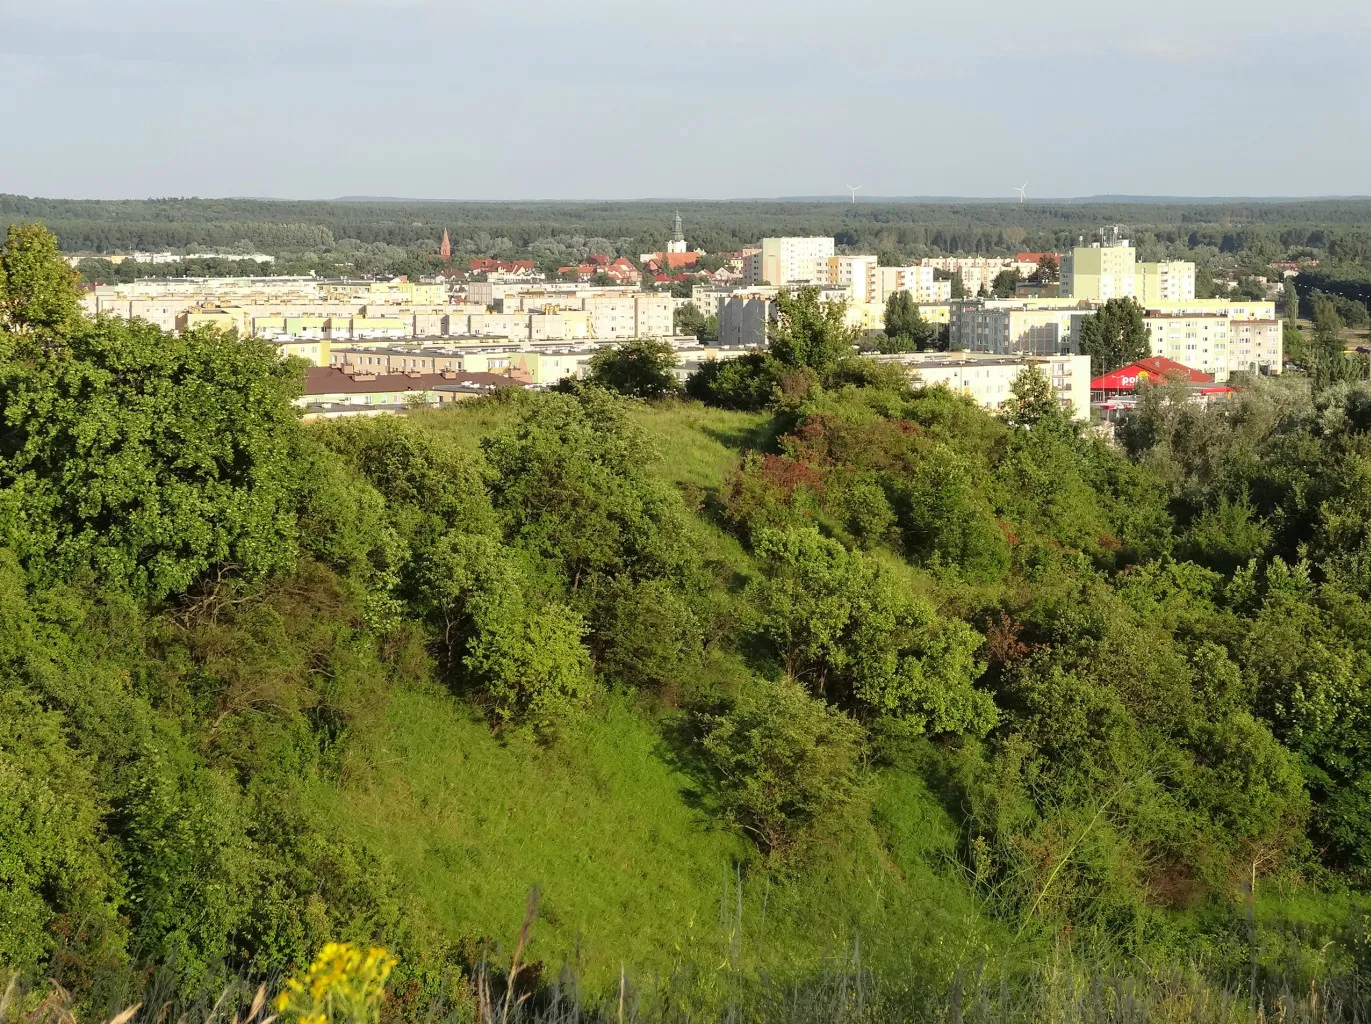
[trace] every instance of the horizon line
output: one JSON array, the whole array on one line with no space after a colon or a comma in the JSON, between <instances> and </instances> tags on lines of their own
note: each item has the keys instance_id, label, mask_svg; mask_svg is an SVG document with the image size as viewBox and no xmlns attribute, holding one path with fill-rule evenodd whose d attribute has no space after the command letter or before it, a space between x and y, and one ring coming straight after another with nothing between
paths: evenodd
<instances>
[{"instance_id":1,"label":"horizon line","mask_svg":"<svg viewBox=\"0 0 1371 1024\"><path fill-rule=\"evenodd\" d=\"M611 203L628 204L743 204L747 203L840 202L849 206L888 203L977 203L1019 205L1066 203L1160 204L1165 203L1278 203L1360 201L1371 200L1370 194L1259 195L1176 195L1133 193L1102 193L1068 196L1035 196L1022 203L1016 195L859 195L854 203L849 193L770 196L741 196L718 199L681 196L550 198L451 199L355 194L329 197L237 196L192 195L97 198L74 196L52 196L0 193L0 197L39 201L105 203L120 202L191 201L231 201L273 203L397 203L438 205L461 204L569 204Z\"/></svg>"}]
</instances>

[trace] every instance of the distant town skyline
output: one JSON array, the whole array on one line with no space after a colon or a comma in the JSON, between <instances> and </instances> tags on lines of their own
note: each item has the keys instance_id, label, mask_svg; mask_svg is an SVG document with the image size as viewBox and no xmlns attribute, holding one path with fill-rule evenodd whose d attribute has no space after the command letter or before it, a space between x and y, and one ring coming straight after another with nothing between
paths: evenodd
<instances>
[{"instance_id":1,"label":"distant town skyline","mask_svg":"<svg viewBox=\"0 0 1371 1024\"><path fill-rule=\"evenodd\" d=\"M0 166L0 192L71 198L133 198L180 195L323 199L364 196L459 200L726 199L848 196L846 184L863 182L858 203L889 197L1019 198L1014 187L1029 181L1028 201L1092 196L1321 197L1371 193L1371 143L1361 129L1369 117L1371 10L1362 0L1323 0L1304 22L1285 0L1154 0L1143 14L1072 0L1042 8L985 0L975 11L855 0L839 9L812 1L695 4L688 14L614 0L583 6L531 0L515 8L424 0L240 0L232 4L0 0L0 106L10 143Z\"/></svg>"}]
</instances>

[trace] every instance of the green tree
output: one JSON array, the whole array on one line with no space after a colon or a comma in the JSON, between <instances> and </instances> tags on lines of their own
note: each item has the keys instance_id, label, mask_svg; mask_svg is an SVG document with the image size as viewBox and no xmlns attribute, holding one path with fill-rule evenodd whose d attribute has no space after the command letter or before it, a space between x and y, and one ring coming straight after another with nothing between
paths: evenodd
<instances>
[{"instance_id":1,"label":"green tree","mask_svg":"<svg viewBox=\"0 0 1371 1024\"><path fill-rule=\"evenodd\" d=\"M890 294L885 305L885 338L878 346L881 352L925 351L937 330L921 318L918 307L909 291L901 291Z\"/></svg>"},{"instance_id":2,"label":"green tree","mask_svg":"<svg viewBox=\"0 0 1371 1024\"><path fill-rule=\"evenodd\" d=\"M62 334L71 329L79 319L79 272L68 266L59 251L56 237L40 224L10 224L5 245L0 251L0 329L22 334L37 332L49 337Z\"/></svg>"},{"instance_id":3,"label":"green tree","mask_svg":"<svg viewBox=\"0 0 1371 1024\"><path fill-rule=\"evenodd\" d=\"M494 538L451 531L426 553L420 571L421 591L441 630L451 667L462 670L488 702L491 714L497 722L529 725L548 735L578 716L594 691L588 651L583 641L588 629L580 615L566 604L540 597L525 581L523 571Z\"/></svg>"},{"instance_id":4,"label":"green tree","mask_svg":"<svg viewBox=\"0 0 1371 1024\"><path fill-rule=\"evenodd\" d=\"M144 322L101 317L96 323L80 320L53 344L20 334L0 367L0 402L7 414L0 436L0 528L38 577L55 580L86 572L154 601L185 590L197 579L220 566L254 579L291 568L296 554L298 415L293 403L304 387L299 361L282 361L271 344L203 329L173 337Z\"/></svg>"},{"instance_id":5,"label":"green tree","mask_svg":"<svg viewBox=\"0 0 1371 1024\"><path fill-rule=\"evenodd\" d=\"M1309 346L1310 369L1316 387L1323 387L1335 382L1352 379L1357 376L1357 368L1347 357L1343 334L1345 325L1334 302L1322 293L1313 294L1314 317L1314 331Z\"/></svg>"},{"instance_id":6,"label":"green tree","mask_svg":"<svg viewBox=\"0 0 1371 1024\"><path fill-rule=\"evenodd\" d=\"M1016 286L1019 280L1019 276L1016 270L1007 269L998 273L992 283L992 293L999 298L1012 297L1015 293Z\"/></svg>"},{"instance_id":7,"label":"green tree","mask_svg":"<svg viewBox=\"0 0 1371 1024\"><path fill-rule=\"evenodd\" d=\"M1196 299L1209 299L1215 296L1217 289L1211 272L1207 264L1197 262L1196 273Z\"/></svg>"},{"instance_id":8,"label":"green tree","mask_svg":"<svg viewBox=\"0 0 1371 1024\"><path fill-rule=\"evenodd\" d=\"M599 386L629 397L653 400L679 393L681 387L673 371L678 361L675 350L669 342L658 339L633 339L612 348L602 348L592 356L584 378L587 383Z\"/></svg>"},{"instance_id":9,"label":"green tree","mask_svg":"<svg viewBox=\"0 0 1371 1024\"><path fill-rule=\"evenodd\" d=\"M1060 282L1060 267L1057 258L1050 254L1044 254L1039 261L1036 273L1037 281L1041 284L1053 284Z\"/></svg>"},{"instance_id":10,"label":"green tree","mask_svg":"<svg viewBox=\"0 0 1371 1024\"><path fill-rule=\"evenodd\" d=\"M678 307L674 313L674 327L677 335L690 335L698 337L705 324L705 316L694 303L690 302Z\"/></svg>"},{"instance_id":11,"label":"green tree","mask_svg":"<svg viewBox=\"0 0 1371 1024\"><path fill-rule=\"evenodd\" d=\"M685 386L687 395L700 401L725 408L743 410L760 410L771 404L777 397L785 368L768 353L749 353L729 360L709 359L702 361L698 369L688 377Z\"/></svg>"},{"instance_id":12,"label":"green tree","mask_svg":"<svg viewBox=\"0 0 1371 1024\"><path fill-rule=\"evenodd\" d=\"M1036 365L1027 365L1019 372L1010 388L1010 398L1005 404L1004 411L1008 422L1014 425L1032 428L1041 425L1065 426L1070 421L1049 380Z\"/></svg>"},{"instance_id":13,"label":"green tree","mask_svg":"<svg viewBox=\"0 0 1371 1024\"><path fill-rule=\"evenodd\" d=\"M858 331L846 323L847 303L839 300L821 301L819 289L813 287L805 287L794 293L782 288L777 296L777 319L769 334L769 353L784 366L791 368L808 368L823 377L854 352Z\"/></svg>"},{"instance_id":14,"label":"green tree","mask_svg":"<svg viewBox=\"0 0 1371 1024\"><path fill-rule=\"evenodd\" d=\"M646 469L657 453L643 429L630 419L626 401L597 388L575 395L537 395L513 427L483 439L482 448L492 472L489 487L495 508L502 518L507 541L523 549L570 592L622 575L634 580L678 574L692 559L684 540L683 509L678 496L662 487Z\"/></svg>"},{"instance_id":15,"label":"green tree","mask_svg":"<svg viewBox=\"0 0 1371 1024\"><path fill-rule=\"evenodd\" d=\"M1131 297L1109 300L1091 316L1085 318L1081 325L1079 341L1081 352L1090 356L1092 375L1098 376L1148 356L1151 352L1142 307Z\"/></svg>"},{"instance_id":16,"label":"green tree","mask_svg":"<svg viewBox=\"0 0 1371 1024\"><path fill-rule=\"evenodd\" d=\"M714 786L716 807L752 837L769 853L782 853L811 830L830 821L860 796L863 731L851 718L809 695L796 682L757 683L729 706L695 715L704 748L715 775Z\"/></svg>"}]
</instances>

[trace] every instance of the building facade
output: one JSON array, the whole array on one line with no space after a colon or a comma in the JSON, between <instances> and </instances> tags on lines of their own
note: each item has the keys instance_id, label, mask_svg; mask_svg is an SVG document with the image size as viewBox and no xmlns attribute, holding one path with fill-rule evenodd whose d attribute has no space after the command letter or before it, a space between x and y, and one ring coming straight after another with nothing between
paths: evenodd
<instances>
[{"instance_id":1,"label":"building facade","mask_svg":"<svg viewBox=\"0 0 1371 1024\"><path fill-rule=\"evenodd\" d=\"M1048 379L1062 407L1076 420L1088 421L1090 413L1090 357L1078 355L1018 356L947 352L943 353L919 353L880 357L886 361L897 362L908 369L916 387L945 386L954 393L970 398L987 411L998 413L1010 398L1013 382L1027 366L1033 366Z\"/></svg>"},{"instance_id":2,"label":"building facade","mask_svg":"<svg viewBox=\"0 0 1371 1024\"><path fill-rule=\"evenodd\" d=\"M805 284L822 284L828 281L828 261L835 253L834 238L809 235L761 239L761 249L745 262L745 285L769 285L777 287Z\"/></svg>"}]
</instances>

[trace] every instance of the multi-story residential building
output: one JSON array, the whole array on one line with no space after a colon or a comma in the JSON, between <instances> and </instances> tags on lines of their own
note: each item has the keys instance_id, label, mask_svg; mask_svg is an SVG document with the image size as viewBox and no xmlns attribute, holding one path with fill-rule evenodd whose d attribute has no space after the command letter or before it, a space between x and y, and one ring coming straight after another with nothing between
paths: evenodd
<instances>
[{"instance_id":1,"label":"multi-story residential building","mask_svg":"<svg viewBox=\"0 0 1371 1024\"><path fill-rule=\"evenodd\" d=\"M954 352L927 352L878 357L885 361L896 362L908 368L916 386L945 386L955 393L967 396L989 411L997 413L1010 398L1013 382L1026 366L1035 366L1049 381L1062 406L1075 420L1089 420L1091 391L1090 358L1082 355L1016 356Z\"/></svg>"},{"instance_id":2,"label":"multi-story residential building","mask_svg":"<svg viewBox=\"0 0 1371 1024\"><path fill-rule=\"evenodd\" d=\"M739 292L719 301L717 308L719 331L718 344L723 347L759 348L765 344L768 324L775 318L774 288Z\"/></svg>"},{"instance_id":3,"label":"multi-story residential building","mask_svg":"<svg viewBox=\"0 0 1371 1024\"><path fill-rule=\"evenodd\" d=\"M583 308L590 316L592 337L604 340L635 338L654 338L671 337L674 333L673 315L675 306L669 293L640 292L620 295L590 295L583 298Z\"/></svg>"},{"instance_id":4,"label":"multi-story residential building","mask_svg":"<svg viewBox=\"0 0 1371 1024\"><path fill-rule=\"evenodd\" d=\"M1145 304L1146 311L1172 315L1196 315L1221 314L1237 320L1267 320L1275 318L1275 301L1269 300L1190 299L1186 301L1158 302Z\"/></svg>"},{"instance_id":5,"label":"multi-story residential building","mask_svg":"<svg viewBox=\"0 0 1371 1024\"><path fill-rule=\"evenodd\" d=\"M828 281L828 259L834 255L834 238L809 235L761 239L761 249L749 257L745 264L744 284L748 286L767 285L777 287L804 284L822 284Z\"/></svg>"},{"instance_id":6,"label":"multi-story residential building","mask_svg":"<svg viewBox=\"0 0 1371 1024\"><path fill-rule=\"evenodd\" d=\"M1193 300L1195 296L1195 278L1196 268L1194 263L1183 261L1171 261L1154 263L1136 263L1134 293L1137 300L1145 305L1152 303Z\"/></svg>"},{"instance_id":7,"label":"multi-story residential building","mask_svg":"<svg viewBox=\"0 0 1371 1024\"><path fill-rule=\"evenodd\" d=\"M1045 306L1037 304L1030 305L1024 300L984 300L952 303L949 327L949 343L952 350L1007 355L1050 355L1075 351L1074 340L1080 323L1091 311L1077 306L1058 304Z\"/></svg>"},{"instance_id":8,"label":"multi-story residential building","mask_svg":"<svg viewBox=\"0 0 1371 1024\"><path fill-rule=\"evenodd\" d=\"M527 330L523 337L530 341L569 340L585 340L596 336L590 314L583 310L565 310L553 312L543 312L535 311L527 314Z\"/></svg>"},{"instance_id":9,"label":"multi-story residential building","mask_svg":"<svg viewBox=\"0 0 1371 1024\"><path fill-rule=\"evenodd\" d=\"M1255 319L1235 319L1230 322L1229 335L1229 361L1230 371L1264 372L1270 374L1280 374L1283 364L1283 337L1284 321L1272 318L1263 320Z\"/></svg>"},{"instance_id":10,"label":"multi-story residential building","mask_svg":"<svg viewBox=\"0 0 1371 1024\"><path fill-rule=\"evenodd\" d=\"M916 265L901 267L882 267L877 270L877 287L872 300L884 303L892 294L904 291L912 293L915 302L919 304L945 302L951 298L951 280L937 280L933 266Z\"/></svg>"},{"instance_id":11,"label":"multi-story residential building","mask_svg":"<svg viewBox=\"0 0 1371 1024\"><path fill-rule=\"evenodd\" d=\"M826 262L826 282L830 285L848 287L854 302L871 302L878 301L877 291L879 287L878 274L880 270L877 257L868 255L835 255L828 258Z\"/></svg>"},{"instance_id":12,"label":"multi-story residential building","mask_svg":"<svg viewBox=\"0 0 1371 1024\"><path fill-rule=\"evenodd\" d=\"M736 290L718 298L715 308L719 323L719 344L725 347L762 347L767 343L767 326L776 320L778 313L776 298L779 288L766 286ZM884 304L875 302L861 303L853 302L846 287L838 285L823 285L818 287L820 303L842 302L846 307L846 325L860 332L880 330L884 325ZM940 308L931 305L927 311L932 322L940 322Z\"/></svg>"},{"instance_id":13,"label":"multi-story residential building","mask_svg":"<svg viewBox=\"0 0 1371 1024\"><path fill-rule=\"evenodd\" d=\"M129 303L128 317L147 321L165 332L172 332L176 330L178 316L183 312L183 308L173 301L166 298L148 298L146 299L132 299Z\"/></svg>"},{"instance_id":14,"label":"multi-story residential building","mask_svg":"<svg viewBox=\"0 0 1371 1024\"><path fill-rule=\"evenodd\" d=\"M1117 244L1105 245L1097 244L1086 247L1079 246L1064 254L1060 269L1060 293L1062 297L1099 302L1136 296L1136 252L1126 239Z\"/></svg>"},{"instance_id":15,"label":"multi-story residential building","mask_svg":"<svg viewBox=\"0 0 1371 1024\"><path fill-rule=\"evenodd\" d=\"M991 257L929 257L919 260L920 266L942 271L960 277L965 294L972 297L983 294L991 294L995 278L1007 269L1022 274L1019 263L1012 259ZM950 298L951 282L947 282L947 297ZM1036 263L1031 269L1036 270Z\"/></svg>"},{"instance_id":16,"label":"multi-story residential building","mask_svg":"<svg viewBox=\"0 0 1371 1024\"><path fill-rule=\"evenodd\" d=\"M1253 372L1280 373L1283 353L1283 320L1237 318L1221 313L1195 315L1148 313L1145 318L1152 355L1164 357L1213 376L1217 382L1227 381L1233 372Z\"/></svg>"}]
</instances>

